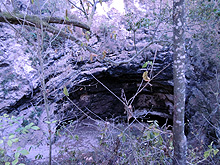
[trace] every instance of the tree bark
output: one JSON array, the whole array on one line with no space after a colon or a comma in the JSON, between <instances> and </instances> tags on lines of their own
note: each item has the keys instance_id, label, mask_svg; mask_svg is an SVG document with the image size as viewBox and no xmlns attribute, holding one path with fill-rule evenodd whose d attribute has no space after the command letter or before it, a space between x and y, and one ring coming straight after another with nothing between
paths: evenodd
<instances>
[{"instance_id":1,"label":"tree bark","mask_svg":"<svg viewBox=\"0 0 220 165\"><path fill-rule=\"evenodd\" d=\"M176 165L185 165L186 163L186 138L184 132L184 122L185 100L185 63L184 42L184 0L174 0L173 3L173 25L174 23L173 30L173 52L174 64L173 66L174 70L173 74L174 84L174 106L173 127L173 137L174 153L173 164Z\"/></svg>"}]
</instances>

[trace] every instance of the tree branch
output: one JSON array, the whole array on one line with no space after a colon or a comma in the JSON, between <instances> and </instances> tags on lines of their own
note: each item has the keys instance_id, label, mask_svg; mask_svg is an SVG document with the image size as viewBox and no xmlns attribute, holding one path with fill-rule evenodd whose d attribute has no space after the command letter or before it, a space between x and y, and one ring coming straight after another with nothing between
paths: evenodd
<instances>
[{"instance_id":1,"label":"tree branch","mask_svg":"<svg viewBox=\"0 0 220 165\"><path fill-rule=\"evenodd\" d=\"M7 21L13 24L19 24L23 23L30 26L36 25L36 26L40 24L40 21L39 16L33 16L29 15L17 14L6 12L1 12L0 15L0 22L7 22ZM71 20L66 20L62 18L56 17L43 17L42 20L44 21L44 25L47 21L47 23L51 23L64 24L76 26L84 29L89 31L90 29L91 28L87 25L78 21L70 19Z\"/></svg>"}]
</instances>

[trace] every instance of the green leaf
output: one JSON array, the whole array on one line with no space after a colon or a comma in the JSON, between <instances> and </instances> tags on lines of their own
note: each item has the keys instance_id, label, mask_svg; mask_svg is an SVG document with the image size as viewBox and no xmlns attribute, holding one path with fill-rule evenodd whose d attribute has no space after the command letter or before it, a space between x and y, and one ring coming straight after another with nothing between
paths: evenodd
<instances>
[{"instance_id":1,"label":"green leaf","mask_svg":"<svg viewBox=\"0 0 220 165\"><path fill-rule=\"evenodd\" d=\"M68 22L70 20L67 15L66 17L65 15L65 18Z\"/></svg>"},{"instance_id":2,"label":"green leaf","mask_svg":"<svg viewBox=\"0 0 220 165\"><path fill-rule=\"evenodd\" d=\"M23 130L22 128L22 133L25 134L29 132L28 130L24 128Z\"/></svg>"},{"instance_id":3,"label":"green leaf","mask_svg":"<svg viewBox=\"0 0 220 165\"><path fill-rule=\"evenodd\" d=\"M216 155L219 151L220 150L216 149L214 151L214 155Z\"/></svg>"},{"instance_id":4,"label":"green leaf","mask_svg":"<svg viewBox=\"0 0 220 165\"><path fill-rule=\"evenodd\" d=\"M29 153L26 149L22 149L24 150L21 150L21 154L24 155L28 155Z\"/></svg>"},{"instance_id":5,"label":"green leaf","mask_svg":"<svg viewBox=\"0 0 220 165\"><path fill-rule=\"evenodd\" d=\"M142 68L146 68L148 64L152 65L153 64L152 61L148 61L144 64L143 64Z\"/></svg>"},{"instance_id":6,"label":"green leaf","mask_svg":"<svg viewBox=\"0 0 220 165\"><path fill-rule=\"evenodd\" d=\"M116 41L117 34L114 34L114 38Z\"/></svg>"},{"instance_id":7,"label":"green leaf","mask_svg":"<svg viewBox=\"0 0 220 165\"><path fill-rule=\"evenodd\" d=\"M68 91L65 85L63 92L66 96L70 96L69 95Z\"/></svg>"},{"instance_id":8,"label":"green leaf","mask_svg":"<svg viewBox=\"0 0 220 165\"><path fill-rule=\"evenodd\" d=\"M39 130L40 128L37 126L32 126L31 129L35 130Z\"/></svg>"},{"instance_id":9,"label":"green leaf","mask_svg":"<svg viewBox=\"0 0 220 165\"><path fill-rule=\"evenodd\" d=\"M17 147L17 151L18 151L22 148L20 147L21 146Z\"/></svg>"},{"instance_id":10,"label":"green leaf","mask_svg":"<svg viewBox=\"0 0 220 165\"><path fill-rule=\"evenodd\" d=\"M19 151L18 153L17 151L15 154L15 159L18 159L20 155Z\"/></svg>"},{"instance_id":11,"label":"green leaf","mask_svg":"<svg viewBox=\"0 0 220 165\"><path fill-rule=\"evenodd\" d=\"M85 36L88 42L89 42L89 36L87 35Z\"/></svg>"},{"instance_id":12,"label":"green leaf","mask_svg":"<svg viewBox=\"0 0 220 165\"><path fill-rule=\"evenodd\" d=\"M155 136L158 136L159 134L159 132L153 132Z\"/></svg>"},{"instance_id":13,"label":"green leaf","mask_svg":"<svg viewBox=\"0 0 220 165\"><path fill-rule=\"evenodd\" d=\"M208 156L209 158L210 153L210 150L206 151L204 153L204 157L206 160Z\"/></svg>"},{"instance_id":14,"label":"green leaf","mask_svg":"<svg viewBox=\"0 0 220 165\"><path fill-rule=\"evenodd\" d=\"M5 162L5 165L10 165L10 162Z\"/></svg>"},{"instance_id":15,"label":"green leaf","mask_svg":"<svg viewBox=\"0 0 220 165\"><path fill-rule=\"evenodd\" d=\"M19 138L15 138L10 140L13 142L18 142L19 140Z\"/></svg>"},{"instance_id":16,"label":"green leaf","mask_svg":"<svg viewBox=\"0 0 220 165\"><path fill-rule=\"evenodd\" d=\"M11 140L8 140L7 143L9 147L11 147L13 143Z\"/></svg>"},{"instance_id":17,"label":"green leaf","mask_svg":"<svg viewBox=\"0 0 220 165\"><path fill-rule=\"evenodd\" d=\"M34 2L34 0L31 0L32 5Z\"/></svg>"},{"instance_id":18,"label":"green leaf","mask_svg":"<svg viewBox=\"0 0 220 165\"><path fill-rule=\"evenodd\" d=\"M35 123L31 123L26 126L25 127L26 129L30 129L34 124Z\"/></svg>"},{"instance_id":19,"label":"green leaf","mask_svg":"<svg viewBox=\"0 0 220 165\"><path fill-rule=\"evenodd\" d=\"M3 116L4 118L8 118L10 116L8 114L4 114Z\"/></svg>"},{"instance_id":20,"label":"green leaf","mask_svg":"<svg viewBox=\"0 0 220 165\"><path fill-rule=\"evenodd\" d=\"M45 123L50 124L52 123L49 121L45 121Z\"/></svg>"},{"instance_id":21,"label":"green leaf","mask_svg":"<svg viewBox=\"0 0 220 165\"><path fill-rule=\"evenodd\" d=\"M122 137L122 141L125 142L126 140L126 138L124 134Z\"/></svg>"},{"instance_id":22,"label":"green leaf","mask_svg":"<svg viewBox=\"0 0 220 165\"><path fill-rule=\"evenodd\" d=\"M5 141L2 140L0 140L0 144L1 144Z\"/></svg>"},{"instance_id":23,"label":"green leaf","mask_svg":"<svg viewBox=\"0 0 220 165\"><path fill-rule=\"evenodd\" d=\"M75 135L75 139L78 141L79 140L79 136L77 135Z\"/></svg>"},{"instance_id":24,"label":"green leaf","mask_svg":"<svg viewBox=\"0 0 220 165\"><path fill-rule=\"evenodd\" d=\"M17 164L20 165L26 165L23 163L19 163L21 164Z\"/></svg>"},{"instance_id":25,"label":"green leaf","mask_svg":"<svg viewBox=\"0 0 220 165\"><path fill-rule=\"evenodd\" d=\"M15 159L12 163L12 165L16 165L18 163L18 159Z\"/></svg>"},{"instance_id":26,"label":"green leaf","mask_svg":"<svg viewBox=\"0 0 220 165\"><path fill-rule=\"evenodd\" d=\"M52 123L56 123L57 121L58 120L54 120L53 122L52 120Z\"/></svg>"}]
</instances>

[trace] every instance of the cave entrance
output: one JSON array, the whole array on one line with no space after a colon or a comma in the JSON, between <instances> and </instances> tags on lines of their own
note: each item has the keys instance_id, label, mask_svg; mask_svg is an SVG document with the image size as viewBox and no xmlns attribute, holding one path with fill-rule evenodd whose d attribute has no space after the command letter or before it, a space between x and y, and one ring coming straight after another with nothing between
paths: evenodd
<instances>
[{"instance_id":1,"label":"cave entrance","mask_svg":"<svg viewBox=\"0 0 220 165\"><path fill-rule=\"evenodd\" d=\"M94 73L95 79L90 75L86 75L88 79L82 83L75 86L72 90L76 92L70 94L70 98L84 111L90 111L88 114L95 118L98 116L104 120L113 118L117 118L117 122L127 121L127 118L124 106L122 102L122 90L126 97L127 101L135 95L140 87L142 80L142 71L138 70L138 68L129 69L121 67L115 68L110 70ZM166 82L170 80L164 80L160 77L151 81L151 85L143 89L134 99L132 103L132 108L135 115L138 120L146 122L149 120L157 120L161 126L166 123L172 125L173 101L173 86Z\"/></svg>"}]
</instances>

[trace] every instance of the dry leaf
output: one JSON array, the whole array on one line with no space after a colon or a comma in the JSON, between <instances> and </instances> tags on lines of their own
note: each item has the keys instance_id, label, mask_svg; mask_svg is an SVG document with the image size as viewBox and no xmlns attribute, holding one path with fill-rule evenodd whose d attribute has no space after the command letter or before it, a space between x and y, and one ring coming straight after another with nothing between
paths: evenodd
<instances>
[{"instance_id":1,"label":"dry leaf","mask_svg":"<svg viewBox=\"0 0 220 165\"><path fill-rule=\"evenodd\" d=\"M106 56L107 52L105 50L101 53L103 54L103 58L102 58L103 60Z\"/></svg>"},{"instance_id":2,"label":"dry leaf","mask_svg":"<svg viewBox=\"0 0 220 165\"><path fill-rule=\"evenodd\" d=\"M67 27L71 34L73 34L73 32L70 27L71 26L67 26Z\"/></svg>"},{"instance_id":3,"label":"dry leaf","mask_svg":"<svg viewBox=\"0 0 220 165\"><path fill-rule=\"evenodd\" d=\"M142 76L145 81L150 81L150 78L148 76L148 71L145 71Z\"/></svg>"},{"instance_id":4,"label":"dry leaf","mask_svg":"<svg viewBox=\"0 0 220 165\"><path fill-rule=\"evenodd\" d=\"M90 54L90 61L93 62L93 57L97 57L99 55L94 54Z\"/></svg>"}]
</instances>

